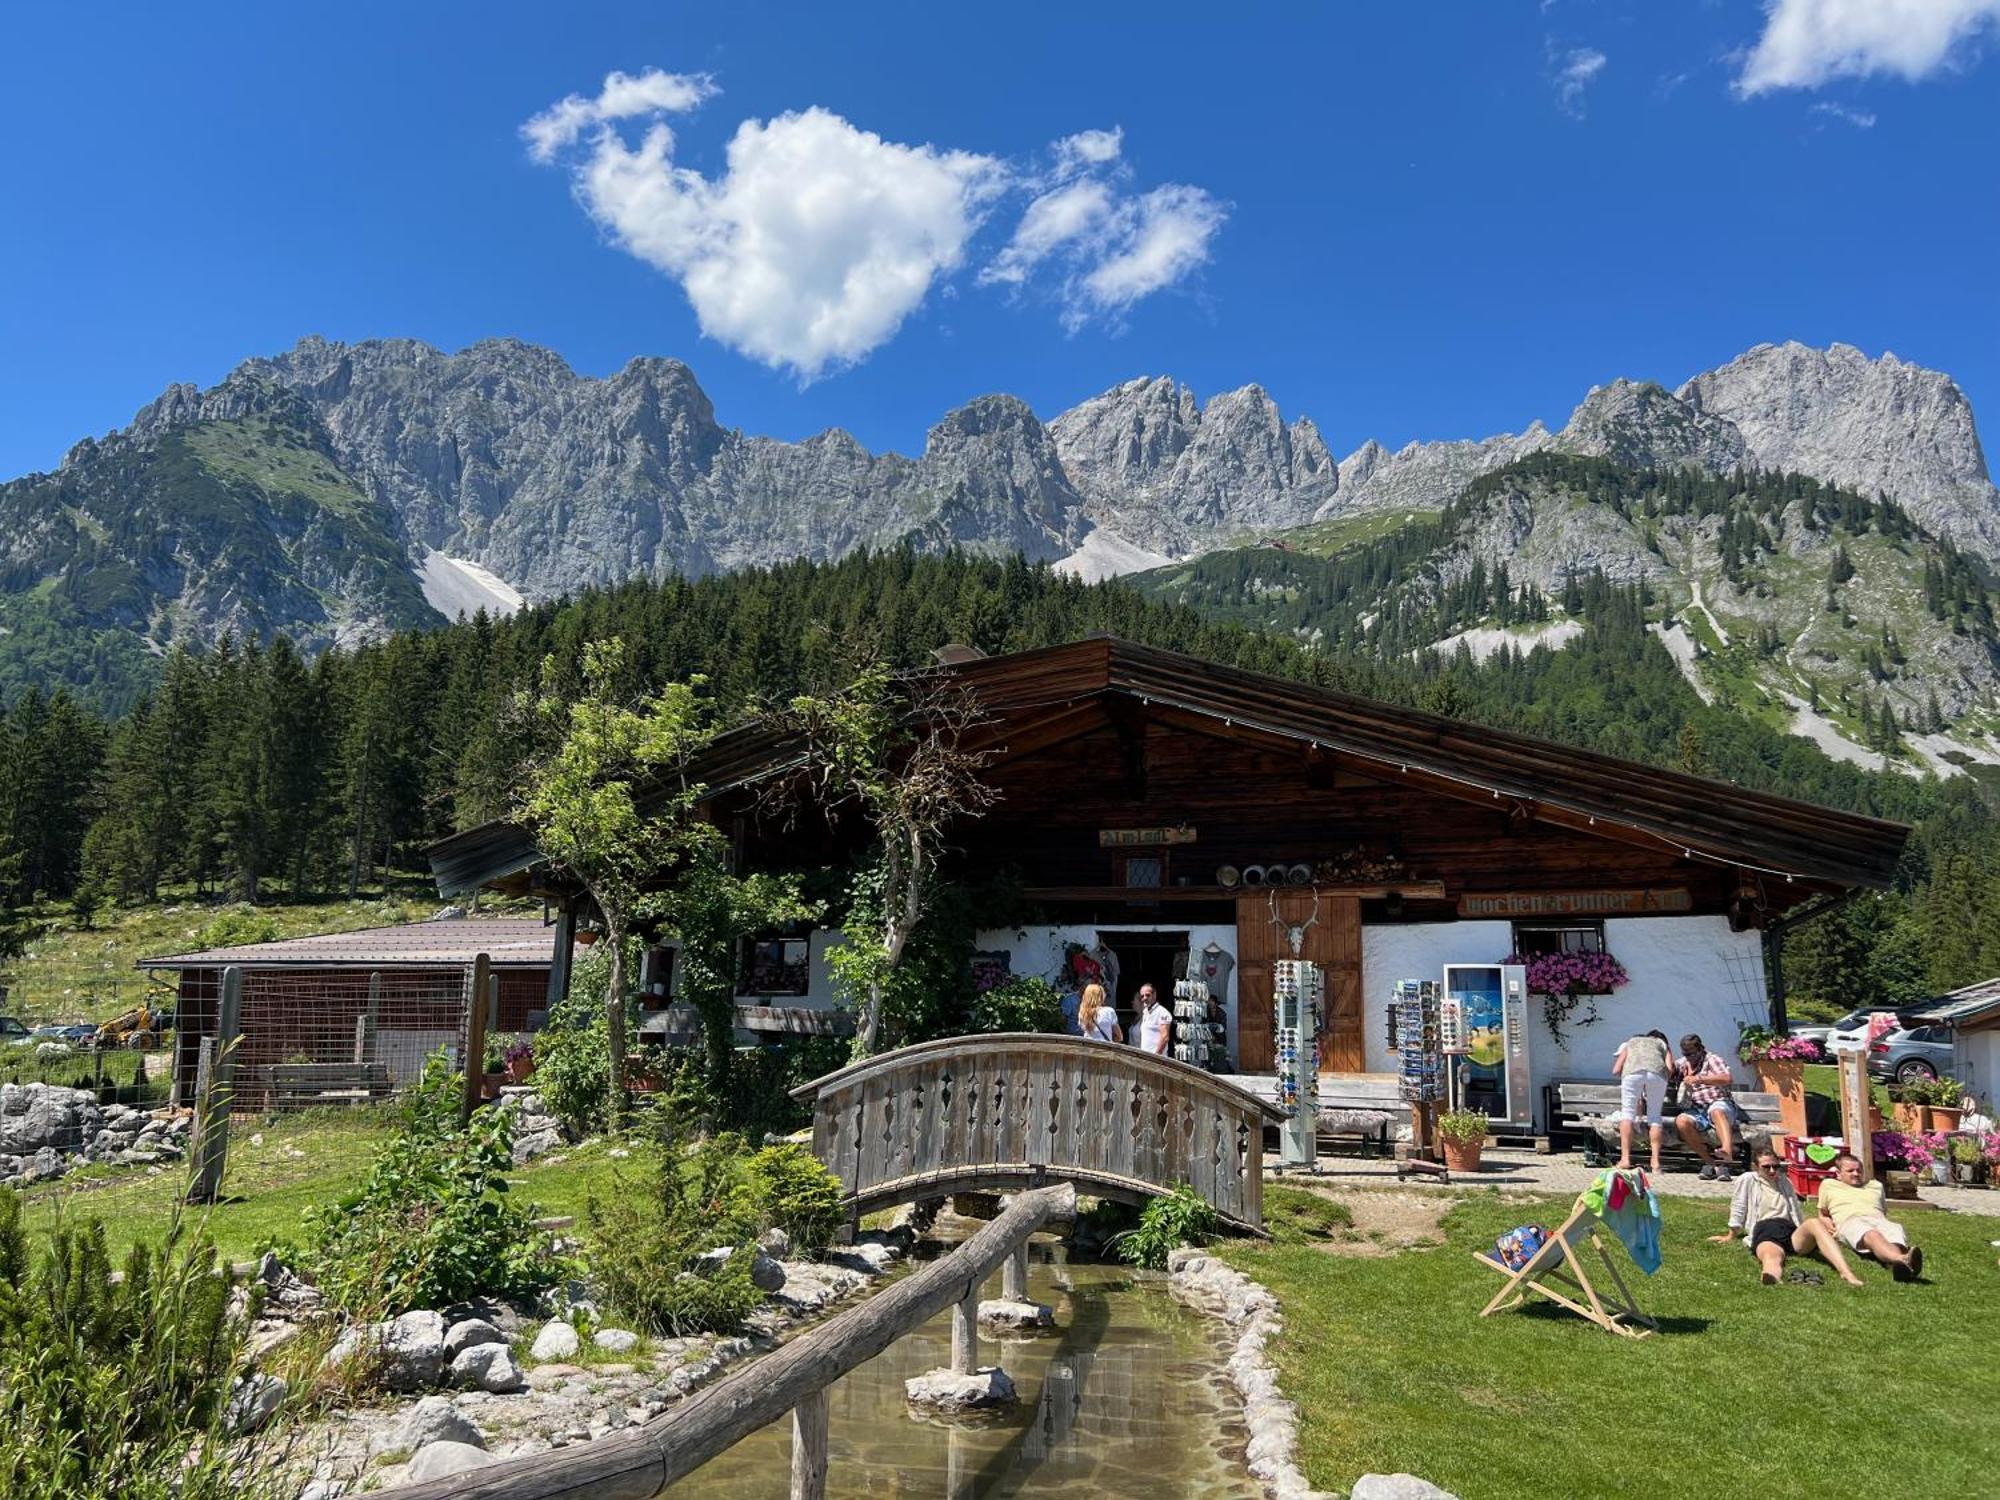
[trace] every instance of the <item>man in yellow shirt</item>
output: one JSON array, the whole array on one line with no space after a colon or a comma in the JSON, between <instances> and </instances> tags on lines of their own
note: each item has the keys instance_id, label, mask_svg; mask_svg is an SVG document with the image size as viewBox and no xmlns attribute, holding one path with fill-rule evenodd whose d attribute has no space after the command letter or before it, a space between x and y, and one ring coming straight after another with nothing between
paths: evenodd
<instances>
[{"instance_id":1,"label":"man in yellow shirt","mask_svg":"<svg viewBox=\"0 0 2000 1500\"><path fill-rule=\"evenodd\" d=\"M1896 1281L1911 1281L1921 1274L1924 1257L1920 1247L1910 1246L1905 1228L1887 1217L1882 1186L1879 1182L1864 1183L1859 1158L1843 1150L1835 1159L1836 1177L1822 1182L1818 1193L1818 1211L1841 1240L1889 1267Z\"/></svg>"}]
</instances>

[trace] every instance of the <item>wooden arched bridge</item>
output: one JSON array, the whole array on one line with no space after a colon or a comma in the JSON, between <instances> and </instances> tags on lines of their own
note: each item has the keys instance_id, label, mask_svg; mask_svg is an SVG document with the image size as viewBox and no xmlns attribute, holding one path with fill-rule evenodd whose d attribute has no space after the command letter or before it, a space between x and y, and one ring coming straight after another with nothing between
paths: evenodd
<instances>
[{"instance_id":1,"label":"wooden arched bridge","mask_svg":"<svg viewBox=\"0 0 2000 1500\"><path fill-rule=\"evenodd\" d=\"M1261 1231L1262 1127L1282 1118L1274 1107L1196 1067L1130 1047L1042 1033L1001 1033L936 1040L878 1055L799 1087L792 1096L813 1106L813 1150L841 1180L853 1215L964 1191L1021 1191L1063 1181L1095 1196L1138 1203L1185 1183L1233 1226Z\"/></svg>"}]
</instances>

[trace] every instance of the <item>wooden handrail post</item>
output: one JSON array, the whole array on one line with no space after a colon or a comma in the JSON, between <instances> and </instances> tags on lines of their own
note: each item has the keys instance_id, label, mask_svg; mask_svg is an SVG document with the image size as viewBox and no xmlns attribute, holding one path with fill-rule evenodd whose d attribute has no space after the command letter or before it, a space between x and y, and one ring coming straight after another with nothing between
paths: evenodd
<instances>
[{"instance_id":1,"label":"wooden handrail post","mask_svg":"<svg viewBox=\"0 0 2000 1500\"><path fill-rule=\"evenodd\" d=\"M465 1041L461 1061L463 1072L463 1091L460 1110L461 1123L467 1122L480 1103L483 1086L483 1071L491 976L490 956L483 952L476 955L467 984L466 1000Z\"/></svg>"},{"instance_id":2,"label":"wooden handrail post","mask_svg":"<svg viewBox=\"0 0 2000 1500\"><path fill-rule=\"evenodd\" d=\"M951 1368L955 1374L966 1375L974 1373L978 1366L978 1326L977 1317L979 1298L976 1284L967 1295L954 1306L953 1313L951 1347Z\"/></svg>"},{"instance_id":3,"label":"wooden handrail post","mask_svg":"<svg viewBox=\"0 0 2000 1500\"><path fill-rule=\"evenodd\" d=\"M205 1056L198 1077L197 1114L188 1202L211 1205L219 1198L226 1162L230 1113L233 1108L233 1074L241 1021L242 969L231 965L223 971L216 1038L200 1043Z\"/></svg>"},{"instance_id":4,"label":"wooden handrail post","mask_svg":"<svg viewBox=\"0 0 2000 1500\"><path fill-rule=\"evenodd\" d=\"M1002 1297L1011 1301L1024 1302L1028 1300L1028 1252L1026 1240L1003 1262L1002 1275Z\"/></svg>"},{"instance_id":5,"label":"wooden handrail post","mask_svg":"<svg viewBox=\"0 0 2000 1500\"><path fill-rule=\"evenodd\" d=\"M793 1407L790 1500L824 1500L828 1467L829 1405L828 1387L822 1386Z\"/></svg>"}]
</instances>

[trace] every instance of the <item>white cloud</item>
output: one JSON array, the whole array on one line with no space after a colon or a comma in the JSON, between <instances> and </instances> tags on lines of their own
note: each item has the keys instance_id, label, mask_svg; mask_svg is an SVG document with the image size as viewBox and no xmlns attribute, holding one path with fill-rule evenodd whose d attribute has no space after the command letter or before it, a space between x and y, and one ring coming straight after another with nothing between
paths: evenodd
<instances>
[{"instance_id":1,"label":"white cloud","mask_svg":"<svg viewBox=\"0 0 2000 1500\"><path fill-rule=\"evenodd\" d=\"M1844 122L1860 129L1872 129L1877 122L1877 117L1873 112L1851 109L1835 103L1822 101L1813 105L1811 112Z\"/></svg>"},{"instance_id":2,"label":"white cloud","mask_svg":"<svg viewBox=\"0 0 2000 1500\"><path fill-rule=\"evenodd\" d=\"M980 284L1020 285L1053 253L1102 228L1113 217L1114 195L1110 185L1088 178L1072 182L1033 199L1005 249L979 275Z\"/></svg>"},{"instance_id":3,"label":"white cloud","mask_svg":"<svg viewBox=\"0 0 2000 1500\"><path fill-rule=\"evenodd\" d=\"M680 282L705 334L742 353L808 380L859 361L892 337L935 287L950 296L949 277L969 260L973 238L1004 194L1031 195L1009 241L980 271L978 283L1021 290L1046 267L1057 280L1063 322L1073 330L1096 316L1119 317L1143 297L1173 285L1204 263L1227 207L1200 188L1171 183L1133 197L1120 128L1082 131L1053 142L1045 170L1016 170L983 153L890 142L820 107L741 123L728 143L721 172L710 175L676 161L677 140L664 117L692 109L717 92L712 79L651 71L635 77L613 72L595 98L571 96L526 122L521 131L534 160L561 161L571 174L577 199L615 245Z\"/></svg>"},{"instance_id":4,"label":"white cloud","mask_svg":"<svg viewBox=\"0 0 2000 1500\"><path fill-rule=\"evenodd\" d=\"M1056 163L1055 174L1058 180L1065 180L1091 168L1105 166L1118 161L1122 152L1122 126L1107 130L1086 130L1059 140L1054 147Z\"/></svg>"},{"instance_id":5,"label":"white cloud","mask_svg":"<svg viewBox=\"0 0 2000 1500\"><path fill-rule=\"evenodd\" d=\"M1783 88L1815 88L1833 79L1888 73L1913 82L1965 59L1981 33L2000 18L2000 0L1765 0L1766 26L1735 81L1736 92L1745 97Z\"/></svg>"},{"instance_id":6,"label":"white cloud","mask_svg":"<svg viewBox=\"0 0 2000 1500\"><path fill-rule=\"evenodd\" d=\"M719 91L707 74L682 75L651 69L635 76L616 71L609 73L595 99L572 94L531 119L520 128L535 161L547 162L590 129L613 121L643 116L690 111Z\"/></svg>"},{"instance_id":7,"label":"white cloud","mask_svg":"<svg viewBox=\"0 0 2000 1500\"><path fill-rule=\"evenodd\" d=\"M1085 306L1107 313L1121 313L1139 299L1174 284L1208 260L1210 242L1227 217L1224 205L1200 188L1170 184L1147 193L1134 202L1122 205L1111 241L1114 247L1081 281L1084 304L1072 303L1065 320L1073 326L1081 322Z\"/></svg>"},{"instance_id":8,"label":"white cloud","mask_svg":"<svg viewBox=\"0 0 2000 1500\"><path fill-rule=\"evenodd\" d=\"M1558 108L1573 118L1581 119L1585 112L1585 96L1588 85L1602 72L1608 61L1606 54L1591 47L1577 47L1555 55L1552 49L1552 81L1556 90Z\"/></svg>"}]
</instances>

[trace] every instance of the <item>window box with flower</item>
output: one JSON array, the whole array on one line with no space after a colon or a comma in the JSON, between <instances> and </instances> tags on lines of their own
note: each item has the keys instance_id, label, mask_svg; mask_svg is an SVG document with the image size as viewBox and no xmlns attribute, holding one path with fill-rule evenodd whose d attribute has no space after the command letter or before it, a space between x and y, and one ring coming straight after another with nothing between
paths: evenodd
<instances>
[{"instance_id":1,"label":"window box with flower","mask_svg":"<svg viewBox=\"0 0 2000 1500\"><path fill-rule=\"evenodd\" d=\"M1503 964L1524 966L1527 989L1543 998L1545 1020L1558 1046L1568 1048L1566 1029L1569 1025L1590 1025L1598 1019L1596 997L1609 994L1628 983L1630 976L1621 963L1607 951L1558 951L1527 955L1515 953L1502 960Z\"/></svg>"}]
</instances>

